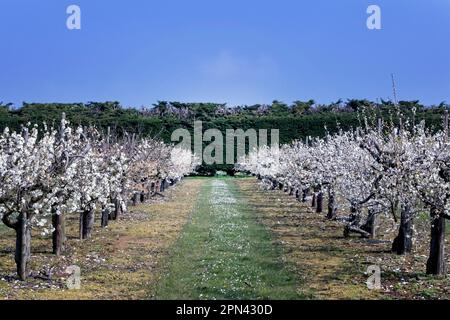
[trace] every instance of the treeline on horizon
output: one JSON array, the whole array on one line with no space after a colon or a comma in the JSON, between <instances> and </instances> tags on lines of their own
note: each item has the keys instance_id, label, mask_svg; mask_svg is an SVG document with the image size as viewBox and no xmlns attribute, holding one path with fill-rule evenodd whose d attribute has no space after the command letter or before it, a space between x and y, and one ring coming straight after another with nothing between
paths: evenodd
<instances>
[{"instance_id":1,"label":"treeline on horizon","mask_svg":"<svg viewBox=\"0 0 450 320\"><path fill-rule=\"evenodd\" d=\"M379 117L387 121L399 122L399 116L416 122L424 120L429 128L441 128L443 111L450 107L447 103L428 106L416 101L400 101L396 103L384 100L376 101L350 99L346 101L341 100L328 104L318 104L314 100L298 101L288 104L275 100L271 105L260 105L229 107L225 104L215 103L187 103L160 101L151 107L125 108L118 102L97 102L65 104L59 103L25 103L17 109L10 104L0 103L0 129L7 127L13 130L19 130L22 125L29 123L40 125L45 122L50 125L61 118L62 113L66 113L66 118L74 125L94 126L104 129L108 127L117 135L121 135L125 132L160 138L166 142L171 142L172 131L183 127L193 132L194 121L203 121L203 131L212 128L217 129L224 133L226 129L280 129L280 143L286 143L311 136L323 136L328 132L333 133L340 129L347 130L362 125L364 118L375 124ZM223 170L232 173L232 165L213 165L200 168L201 173L214 174L216 170Z\"/></svg>"}]
</instances>

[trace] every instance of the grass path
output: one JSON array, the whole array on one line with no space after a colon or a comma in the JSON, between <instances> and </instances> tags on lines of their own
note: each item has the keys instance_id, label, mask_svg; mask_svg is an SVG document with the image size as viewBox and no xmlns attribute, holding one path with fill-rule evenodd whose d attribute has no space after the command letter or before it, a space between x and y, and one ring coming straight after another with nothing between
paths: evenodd
<instances>
[{"instance_id":1,"label":"grass path","mask_svg":"<svg viewBox=\"0 0 450 320\"><path fill-rule=\"evenodd\" d=\"M157 299L294 299L303 297L297 293L298 282L295 278L294 273L289 271L282 259L280 247L274 244L270 234L263 225L257 222L255 213L241 196L237 188L235 179L208 179L203 186L197 202L192 220L185 227L181 237L173 249L168 268L168 273L161 283L156 295Z\"/></svg>"}]
</instances>

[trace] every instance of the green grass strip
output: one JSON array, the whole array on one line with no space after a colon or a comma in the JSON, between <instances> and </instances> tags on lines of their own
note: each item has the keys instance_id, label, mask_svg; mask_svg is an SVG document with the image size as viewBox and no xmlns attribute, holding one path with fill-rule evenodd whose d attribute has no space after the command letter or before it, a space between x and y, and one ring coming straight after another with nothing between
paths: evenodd
<instances>
[{"instance_id":1,"label":"green grass strip","mask_svg":"<svg viewBox=\"0 0 450 320\"><path fill-rule=\"evenodd\" d=\"M295 276L288 271L281 260L281 250L273 242L270 234L265 227L257 222L252 211L241 197L232 179L210 179L203 186L191 221L186 225L180 238L174 247L169 264L169 272L161 281L157 295L158 299L296 299L303 298L296 292L297 284Z\"/></svg>"}]
</instances>

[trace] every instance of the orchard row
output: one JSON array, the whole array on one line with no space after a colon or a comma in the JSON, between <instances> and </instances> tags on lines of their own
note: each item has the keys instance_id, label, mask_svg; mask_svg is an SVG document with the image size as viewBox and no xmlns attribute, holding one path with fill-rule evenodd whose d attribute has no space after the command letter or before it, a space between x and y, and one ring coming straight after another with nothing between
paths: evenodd
<instances>
[{"instance_id":1,"label":"orchard row","mask_svg":"<svg viewBox=\"0 0 450 320\"><path fill-rule=\"evenodd\" d=\"M426 212L431 221L429 253L426 270L428 274L446 275L447 269L445 255L445 220L450 218L450 142L448 138L448 113L444 120L444 130L437 132L427 130L424 123L384 124L380 121L371 125L366 124L357 129L303 142L296 142L278 147L261 147L240 160L237 170L249 172L259 177L271 189L279 188L288 191L302 201L312 198L313 204L318 212L322 212L324 199L328 200L327 215L328 219L337 219L344 222L344 235L348 236L353 232L367 238L375 237L375 231L378 219L381 215L399 222L398 234L392 245L392 251L398 254L406 254L411 252L414 244L413 224L414 218Z\"/></svg>"},{"instance_id":2,"label":"orchard row","mask_svg":"<svg viewBox=\"0 0 450 320\"><path fill-rule=\"evenodd\" d=\"M77 214L79 218L80 240L91 237L95 214L101 214L101 226L106 227L109 220L117 220L127 209L127 205L142 201L162 191L169 184L173 184L194 170L198 162L190 151L175 147L154 139L138 137L124 133L120 138L110 134L110 130L103 132L95 128L71 127L64 117L56 128L45 125L41 128L29 125L22 128L21 132L11 132L7 128L0 136L0 218L5 225L16 232L15 258L19 279L27 279L31 244L31 229L38 229L43 235L52 233L53 243L53 253L58 255L63 252L66 239L64 232L65 215Z\"/></svg>"}]
</instances>

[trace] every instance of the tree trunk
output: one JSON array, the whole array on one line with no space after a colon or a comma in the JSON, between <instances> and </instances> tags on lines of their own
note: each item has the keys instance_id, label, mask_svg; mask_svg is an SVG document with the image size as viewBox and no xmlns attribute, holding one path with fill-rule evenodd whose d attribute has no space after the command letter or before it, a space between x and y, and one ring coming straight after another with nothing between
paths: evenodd
<instances>
[{"instance_id":1,"label":"tree trunk","mask_svg":"<svg viewBox=\"0 0 450 320\"><path fill-rule=\"evenodd\" d=\"M113 212L114 220L118 220L122 212L122 207L119 199L117 197L114 202L114 205L115 207Z\"/></svg>"},{"instance_id":2,"label":"tree trunk","mask_svg":"<svg viewBox=\"0 0 450 320\"><path fill-rule=\"evenodd\" d=\"M392 246L392 251L399 255L403 255L411 252L412 248L413 223L412 216L412 211L410 205L402 206L400 226L398 235L395 239Z\"/></svg>"},{"instance_id":3,"label":"tree trunk","mask_svg":"<svg viewBox=\"0 0 450 320\"><path fill-rule=\"evenodd\" d=\"M331 220L336 218L337 209L335 203L335 196L334 192L330 191L328 193L328 211L327 218Z\"/></svg>"},{"instance_id":4,"label":"tree trunk","mask_svg":"<svg viewBox=\"0 0 450 320\"><path fill-rule=\"evenodd\" d=\"M162 187L161 185L162 183L159 179L157 182L156 188L156 192L158 193L162 192Z\"/></svg>"},{"instance_id":5,"label":"tree trunk","mask_svg":"<svg viewBox=\"0 0 450 320\"><path fill-rule=\"evenodd\" d=\"M154 183L150 183L152 184L147 185L147 189L146 196L145 194L146 199L150 199L151 198L153 193L152 188L153 190L152 185Z\"/></svg>"},{"instance_id":6,"label":"tree trunk","mask_svg":"<svg viewBox=\"0 0 450 320\"><path fill-rule=\"evenodd\" d=\"M156 192L156 186L155 182L151 182L150 186L150 190L151 194L157 193Z\"/></svg>"},{"instance_id":7,"label":"tree trunk","mask_svg":"<svg viewBox=\"0 0 450 320\"><path fill-rule=\"evenodd\" d=\"M363 236L365 235L359 231L364 231L359 228L361 212L361 208L356 204L351 204L350 213L348 222L344 228L344 237L346 238L350 236L351 232L354 232L359 233Z\"/></svg>"},{"instance_id":8,"label":"tree trunk","mask_svg":"<svg viewBox=\"0 0 450 320\"><path fill-rule=\"evenodd\" d=\"M101 221L101 226L102 228L106 228L108 225L110 213L110 210L107 206L106 208L102 208Z\"/></svg>"},{"instance_id":9,"label":"tree trunk","mask_svg":"<svg viewBox=\"0 0 450 320\"><path fill-rule=\"evenodd\" d=\"M20 280L25 280L28 276L28 265L30 257L31 247L31 227L26 213L20 213L15 231L16 231L16 241L15 260L17 268L17 273Z\"/></svg>"},{"instance_id":10,"label":"tree trunk","mask_svg":"<svg viewBox=\"0 0 450 320\"><path fill-rule=\"evenodd\" d=\"M377 215L375 211L370 209L369 210L367 220L363 226L360 228L365 231L369 234L371 239L374 239L376 236L376 221Z\"/></svg>"},{"instance_id":11,"label":"tree trunk","mask_svg":"<svg viewBox=\"0 0 450 320\"><path fill-rule=\"evenodd\" d=\"M431 215L432 219L430 247L430 251L426 269L427 274L445 276L447 273L447 268L445 258L445 218L440 215L434 210L432 208Z\"/></svg>"},{"instance_id":12,"label":"tree trunk","mask_svg":"<svg viewBox=\"0 0 450 320\"><path fill-rule=\"evenodd\" d=\"M94 210L92 209L90 210L86 210L80 214L80 238L81 240L90 238L91 236L92 231L94 223Z\"/></svg>"},{"instance_id":13,"label":"tree trunk","mask_svg":"<svg viewBox=\"0 0 450 320\"><path fill-rule=\"evenodd\" d=\"M65 217L64 213L56 214L55 212L52 216L52 223L54 230L52 234L53 254L57 255L57 256L61 255L65 248L64 249L65 243Z\"/></svg>"},{"instance_id":14,"label":"tree trunk","mask_svg":"<svg viewBox=\"0 0 450 320\"><path fill-rule=\"evenodd\" d=\"M113 210L109 212L109 217L108 215L109 220L116 220L116 212L117 211Z\"/></svg>"},{"instance_id":15,"label":"tree trunk","mask_svg":"<svg viewBox=\"0 0 450 320\"><path fill-rule=\"evenodd\" d=\"M315 208L316 206L316 195L314 192L312 196L311 207Z\"/></svg>"},{"instance_id":16,"label":"tree trunk","mask_svg":"<svg viewBox=\"0 0 450 320\"><path fill-rule=\"evenodd\" d=\"M273 179L269 180L271 181L271 190L275 190L277 187L277 182Z\"/></svg>"},{"instance_id":17,"label":"tree trunk","mask_svg":"<svg viewBox=\"0 0 450 320\"><path fill-rule=\"evenodd\" d=\"M307 198L309 191L308 189L303 189L302 194L302 201L303 203L307 201Z\"/></svg>"},{"instance_id":18,"label":"tree trunk","mask_svg":"<svg viewBox=\"0 0 450 320\"><path fill-rule=\"evenodd\" d=\"M137 206L138 202L140 198L140 193L136 192L133 193L132 204L133 206Z\"/></svg>"},{"instance_id":19,"label":"tree trunk","mask_svg":"<svg viewBox=\"0 0 450 320\"><path fill-rule=\"evenodd\" d=\"M323 192L319 192L317 196L316 212L318 213L322 213L323 211Z\"/></svg>"}]
</instances>

